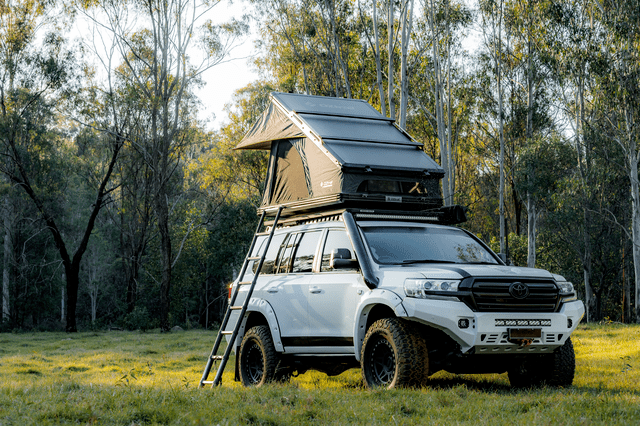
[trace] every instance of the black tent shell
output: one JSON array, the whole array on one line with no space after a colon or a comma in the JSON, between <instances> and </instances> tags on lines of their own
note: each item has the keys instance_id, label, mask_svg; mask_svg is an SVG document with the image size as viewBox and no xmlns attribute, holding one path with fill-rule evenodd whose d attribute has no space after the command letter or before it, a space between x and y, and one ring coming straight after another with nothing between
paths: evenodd
<instances>
[{"instance_id":1,"label":"black tent shell","mask_svg":"<svg viewBox=\"0 0 640 426\"><path fill-rule=\"evenodd\" d=\"M391 119L382 115L366 102L361 100L282 93L271 93L269 106L235 149L270 149L270 156L264 195L260 211L275 212L280 205L286 206L286 215L345 207L367 207L394 210L428 210L442 206L439 181L444 175L443 169L422 150L422 145L414 140Z\"/></svg>"}]
</instances>

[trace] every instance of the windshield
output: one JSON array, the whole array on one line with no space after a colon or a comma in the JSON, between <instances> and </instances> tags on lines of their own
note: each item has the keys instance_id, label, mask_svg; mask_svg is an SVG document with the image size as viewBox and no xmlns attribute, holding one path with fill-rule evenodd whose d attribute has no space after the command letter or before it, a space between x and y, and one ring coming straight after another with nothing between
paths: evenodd
<instances>
[{"instance_id":1,"label":"windshield","mask_svg":"<svg viewBox=\"0 0 640 426\"><path fill-rule=\"evenodd\" d=\"M420 227L387 227L382 226L378 227L363 227L362 229L375 261L382 264L437 263L470 263L499 264L495 257L477 241L462 230L454 228Z\"/></svg>"}]
</instances>

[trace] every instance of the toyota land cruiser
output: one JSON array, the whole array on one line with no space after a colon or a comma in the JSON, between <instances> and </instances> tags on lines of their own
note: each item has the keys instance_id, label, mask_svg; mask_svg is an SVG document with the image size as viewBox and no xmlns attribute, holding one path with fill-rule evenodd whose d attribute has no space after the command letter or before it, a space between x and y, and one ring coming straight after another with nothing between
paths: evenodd
<instances>
[{"instance_id":1,"label":"toyota land cruiser","mask_svg":"<svg viewBox=\"0 0 640 426\"><path fill-rule=\"evenodd\" d=\"M575 370L575 356L570 336L583 316L585 307L577 298L572 284L562 277L543 270L507 265L478 238L461 228L433 224L428 214L381 214L360 210L347 211L310 220L284 223L274 231L270 245L266 235L258 238L250 257L258 260L267 246L260 272L257 260L249 262L244 279L259 272L253 292L242 319L237 311L233 311L226 330L231 330L237 321L242 321L234 345L236 353L236 376L245 386L259 386L270 381L285 380L293 373L314 369L333 375L360 366L365 385L370 388L383 387L423 386L429 376L440 370L456 373L507 373L512 385L518 387L541 385L568 386L572 384ZM241 305L249 287L239 286L236 303Z\"/></svg>"}]
</instances>

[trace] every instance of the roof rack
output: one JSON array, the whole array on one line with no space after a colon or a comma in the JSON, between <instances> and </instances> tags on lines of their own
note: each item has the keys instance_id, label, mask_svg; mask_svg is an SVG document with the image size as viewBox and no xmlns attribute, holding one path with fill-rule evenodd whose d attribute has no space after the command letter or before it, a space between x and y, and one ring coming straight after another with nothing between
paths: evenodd
<instances>
[{"instance_id":1,"label":"roof rack","mask_svg":"<svg viewBox=\"0 0 640 426\"><path fill-rule=\"evenodd\" d=\"M420 211L406 210L372 209L366 208L345 208L341 209L306 213L300 213L283 218L281 217L278 223L278 227L286 227L332 221L342 221L342 215L345 211L351 213L356 221L371 220L380 220L413 221L446 225L452 225L466 222L466 208L459 205L455 205ZM273 220L264 223L268 226L273 225Z\"/></svg>"}]
</instances>

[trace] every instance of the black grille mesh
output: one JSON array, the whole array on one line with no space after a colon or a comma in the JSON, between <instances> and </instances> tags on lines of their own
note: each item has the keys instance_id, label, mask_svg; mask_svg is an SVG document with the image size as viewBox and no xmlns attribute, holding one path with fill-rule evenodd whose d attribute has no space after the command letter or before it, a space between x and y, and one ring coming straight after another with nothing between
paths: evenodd
<instances>
[{"instance_id":1,"label":"black grille mesh","mask_svg":"<svg viewBox=\"0 0 640 426\"><path fill-rule=\"evenodd\" d=\"M553 312L557 309L559 296L557 287L553 281L501 280L481 279L474 282L472 286L472 297L469 303L471 308L480 312ZM509 288L515 281L527 285L529 290L529 294L526 298L518 299L512 296L509 292Z\"/></svg>"}]
</instances>

